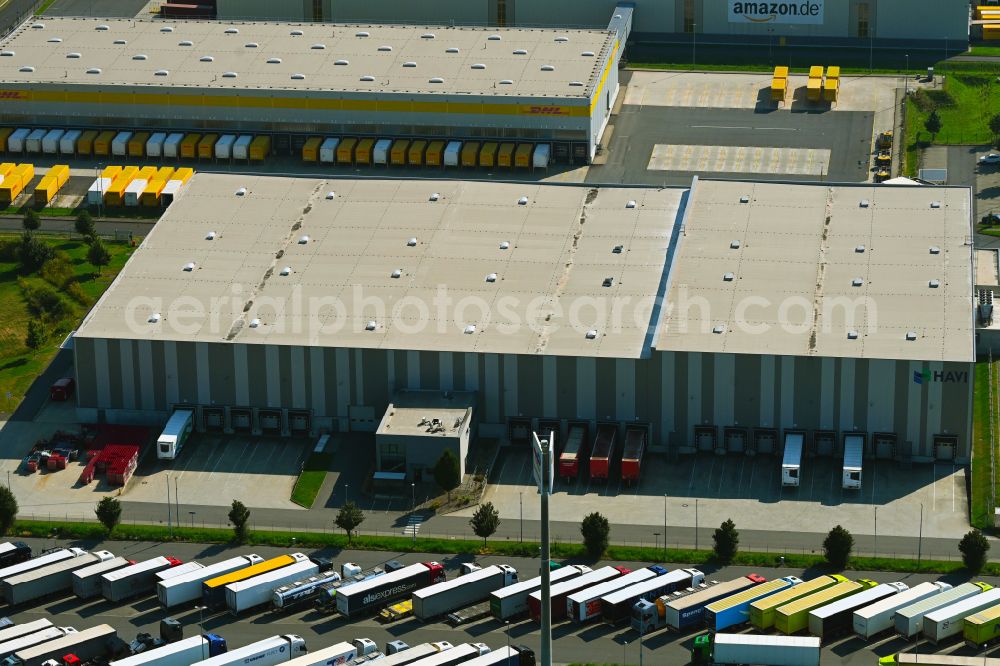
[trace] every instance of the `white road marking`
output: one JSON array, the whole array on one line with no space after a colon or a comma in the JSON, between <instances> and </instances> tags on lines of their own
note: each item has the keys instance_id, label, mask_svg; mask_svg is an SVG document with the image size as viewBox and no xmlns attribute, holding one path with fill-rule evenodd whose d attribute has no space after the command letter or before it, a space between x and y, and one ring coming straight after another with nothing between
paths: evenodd
<instances>
[{"instance_id":1,"label":"white road marking","mask_svg":"<svg viewBox=\"0 0 1000 666\"><path fill-rule=\"evenodd\" d=\"M647 170L668 171L684 171L746 173L790 174L818 176L828 172L831 150L825 149L699 145L675 144L657 144L653 147L647 166Z\"/></svg>"},{"instance_id":2,"label":"white road marking","mask_svg":"<svg viewBox=\"0 0 1000 666\"><path fill-rule=\"evenodd\" d=\"M708 125L692 125L689 127L693 128L720 129L747 130L755 128L748 126L730 126Z\"/></svg>"}]
</instances>

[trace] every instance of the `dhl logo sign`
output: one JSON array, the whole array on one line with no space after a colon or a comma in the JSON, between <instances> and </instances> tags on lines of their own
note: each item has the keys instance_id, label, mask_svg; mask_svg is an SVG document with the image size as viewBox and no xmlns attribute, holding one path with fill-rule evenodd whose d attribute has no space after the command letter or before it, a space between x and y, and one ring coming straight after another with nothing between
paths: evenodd
<instances>
[{"instance_id":1,"label":"dhl logo sign","mask_svg":"<svg viewBox=\"0 0 1000 666\"><path fill-rule=\"evenodd\" d=\"M536 106L535 105L527 107L527 113L533 115L544 115L555 116L570 115L568 108L559 106Z\"/></svg>"},{"instance_id":2,"label":"dhl logo sign","mask_svg":"<svg viewBox=\"0 0 1000 666\"><path fill-rule=\"evenodd\" d=\"M28 95L26 91L16 90L0 90L0 100L24 100L28 99Z\"/></svg>"}]
</instances>

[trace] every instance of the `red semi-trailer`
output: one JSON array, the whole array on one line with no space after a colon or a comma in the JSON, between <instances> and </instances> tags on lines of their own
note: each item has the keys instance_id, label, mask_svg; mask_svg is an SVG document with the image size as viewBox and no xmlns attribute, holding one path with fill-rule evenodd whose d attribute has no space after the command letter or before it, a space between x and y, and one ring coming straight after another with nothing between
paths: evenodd
<instances>
[{"instance_id":1,"label":"red semi-trailer","mask_svg":"<svg viewBox=\"0 0 1000 666\"><path fill-rule=\"evenodd\" d=\"M630 569L619 566L605 566L567 581L552 585L550 589L551 615L552 622L564 620L567 616L566 597L578 591L630 573ZM541 622L541 590L536 590L530 594L527 601L529 613L532 619L537 622Z\"/></svg>"},{"instance_id":2,"label":"red semi-trailer","mask_svg":"<svg viewBox=\"0 0 1000 666\"><path fill-rule=\"evenodd\" d=\"M566 443L559 457L559 476L568 481L579 476L580 468L587 457L587 429L581 425L574 425L569 427Z\"/></svg>"},{"instance_id":3,"label":"red semi-trailer","mask_svg":"<svg viewBox=\"0 0 1000 666\"><path fill-rule=\"evenodd\" d=\"M607 479L610 471L611 461L614 457L617 426L608 424L598 425L597 433L590 461L590 479Z\"/></svg>"},{"instance_id":4,"label":"red semi-trailer","mask_svg":"<svg viewBox=\"0 0 1000 666\"><path fill-rule=\"evenodd\" d=\"M641 464L646 444L646 429L637 427L627 427L626 432L621 467L621 479L630 484L634 481L638 481L640 477Z\"/></svg>"}]
</instances>

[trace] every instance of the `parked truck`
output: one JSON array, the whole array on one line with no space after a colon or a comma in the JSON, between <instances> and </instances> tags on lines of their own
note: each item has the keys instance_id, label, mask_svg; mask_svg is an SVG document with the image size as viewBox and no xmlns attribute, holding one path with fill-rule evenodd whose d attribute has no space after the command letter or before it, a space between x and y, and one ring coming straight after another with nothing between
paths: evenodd
<instances>
[{"instance_id":1,"label":"parked truck","mask_svg":"<svg viewBox=\"0 0 1000 666\"><path fill-rule=\"evenodd\" d=\"M61 660L64 656L72 654L79 661L75 663L85 662L110 655L114 647L117 636L116 630L107 624L103 624L76 632L68 633L59 638L17 651L3 662L3 666L41 666L49 660Z\"/></svg>"},{"instance_id":2,"label":"parked truck","mask_svg":"<svg viewBox=\"0 0 1000 666\"><path fill-rule=\"evenodd\" d=\"M59 548L42 554L35 558L21 561L18 563L7 566L0 569L0 580L4 580L11 577L30 571L38 569L51 564L80 556L86 553L83 549L77 548Z\"/></svg>"},{"instance_id":3,"label":"parked truck","mask_svg":"<svg viewBox=\"0 0 1000 666\"><path fill-rule=\"evenodd\" d=\"M961 634L964 627L964 618L1000 604L1000 588L993 588L982 593L930 612L924 616L922 633L929 641L936 644Z\"/></svg>"},{"instance_id":4,"label":"parked truck","mask_svg":"<svg viewBox=\"0 0 1000 666\"><path fill-rule=\"evenodd\" d=\"M464 662L461 666L535 666L536 662L535 652L525 645L514 645L501 647L486 654Z\"/></svg>"},{"instance_id":5,"label":"parked truck","mask_svg":"<svg viewBox=\"0 0 1000 666\"><path fill-rule=\"evenodd\" d=\"M414 591L412 595L414 616L424 622L441 616L460 608L486 600L492 592L517 582L517 570L508 565L493 565L458 577L452 580L437 583ZM338 610L341 602L338 596Z\"/></svg>"},{"instance_id":6,"label":"parked truck","mask_svg":"<svg viewBox=\"0 0 1000 666\"><path fill-rule=\"evenodd\" d=\"M601 598L607 594L665 574L667 570L662 567L656 565L632 571L620 577L614 577L596 585L582 588L566 597L566 615L572 622L583 622L600 617L601 611Z\"/></svg>"},{"instance_id":7,"label":"parked truck","mask_svg":"<svg viewBox=\"0 0 1000 666\"><path fill-rule=\"evenodd\" d=\"M115 557L96 563L92 564L72 572L72 589L74 594L81 599L85 599L100 595L102 590L102 575L136 563L123 557Z\"/></svg>"},{"instance_id":8,"label":"parked truck","mask_svg":"<svg viewBox=\"0 0 1000 666\"><path fill-rule=\"evenodd\" d=\"M164 570L157 573L155 577L158 585L161 582L167 581L175 577L182 576L199 571L206 567L202 564L194 561L190 561Z\"/></svg>"},{"instance_id":9,"label":"parked truck","mask_svg":"<svg viewBox=\"0 0 1000 666\"><path fill-rule=\"evenodd\" d=\"M444 567L440 563L431 561L400 568L386 574L365 580L339 589L336 596L336 606L339 613L348 618L375 612L385 605L401 599L413 593L414 597L414 614L423 619L431 617L418 614L417 607L422 608L421 612L433 612L435 606L429 595L422 598L418 605L416 598L417 592L421 592L443 585L446 578ZM452 606L445 611L435 613L439 615L459 607ZM451 583L462 581L467 577L460 577Z\"/></svg>"},{"instance_id":10,"label":"parked truck","mask_svg":"<svg viewBox=\"0 0 1000 666\"><path fill-rule=\"evenodd\" d=\"M587 440L587 428L582 425L571 425L568 430L566 442L558 460L558 475L568 482L578 477L582 466L588 463L589 457L589 446Z\"/></svg>"},{"instance_id":11,"label":"parked truck","mask_svg":"<svg viewBox=\"0 0 1000 666\"><path fill-rule=\"evenodd\" d=\"M862 475L864 439L861 435L845 435L844 440L844 449L842 479L842 487L845 489L860 489L862 485Z\"/></svg>"},{"instance_id":12,"label":"parked truck","mask_svg":"<svg viewBox=\"0 0 1000 666\"><path fill-rule=\"evenodd\" d=\"M0 645L0 659L6 659L18 651L47 642L55 640L75 631L72 627L62 627L50 626L30 633L6 640Z\"/></svg>"},{"instance_id":13,"label":"parked truck","mask_svg":"<svg viewBox=\"0 0 1000 666\"><path fill-rule=\"evenodd\" d=\"M193 412L189 410L177 410L171 415L157 441L157 458L164 460L175 460L180 453L193 428Z\"/></svg>"},{"instance_id":14,"label":"parked truck","mask_svg":"<svg viewBox=\"0 0 1000 666\"><path fill-rule=\"evenodd\" d=\"M490 653L490 648L486 645L482 643L464 643L455 646L448 650L439 652L416 661L412 662L413 666L455 666L458 664L462 664L476 657Z\"/></svg>"},{"instance_id":15,"label":"parked truck","mask_svg":"<svg viewBox=\"0 0 1000 666\"><path fill-rule=\"evenodd\" d=\"M863 579L858 581L849 581L843 582L792 602L777 609L774 625L777 630L787 635L794 634L807 628L809 623L809 613L813 610L878 585L874 581Z\"/></svg>"},{"instance_id":16,"label":"parked truck","mask_svg":"<svg viewBox=\"0 0 1000 666\"><path fill-rule=\"evenodd\" d=\"M691 663L697 665L711 664L718 665L731 665L752 664L756 666L819 666L821 653L820 638L811 637L768 636L745 634L717 634L700 635L696 637L691 652Z\"/></svg>"},{"instance_id":17,"label":"parked truck","mask_svg":"<svg viewBox=\"0 0 1000 666\"><path fill-rule=\"evenodd\" d=\"M453 646L446 641L431 643L425 643L406 648L405 643L399 646L387 644L386 654L377 658L378 666L408 666L438 653L450 650Z\"/></svg>"},{"instance_id":18,"label":"parked truck","mask_svg":"<svg viewBox=\"0 0 1000 666\"><path fill-rule=\"evenodd\" d=\"M246 665L261 666L271 666L288 662L307 653L306 641L300 636L292 634L274 636L228 652L200 661L193 662L199 666L242 666Z\"/></svg>"},{"instance_id":19,"label":"parked truck","mask_svg":"<svg viewBox=\"0 0 1000 666\"><path fill-rule=\"evenodd\" d=\"M171 608L200 600L202 596L202 584L206 581L232 573L260 563L264 561L259 555L250 554L245 556L234 557L179 576L174 577L157 583L157 595L160 605L166 608Z\"/></svg>"},{"instance_id":20,"label":"parked truck","mask_svg":"<svg viewBox=\"0 0 1000 666\"><path fill-rule=\"evenodd\" d=\"M974 655L966 656L916 653L906 652L879 658L878 666L908 666L912 665L927 666L1000 666L1000 658Z\"/></svg>"},{"instance_id":21,"label":"parked truck","mask_svg":"<svg viewBox=\"0 0 1000 666\"><path fill-rule=\"evenodd\" d=\"M705 607L714 602L766 582L765 578L754 573L749 575L716 584L706 589L689 594L665 604L662 619L654 615L655 620L661 621L663 625L675 631L686 632L698 628L703 625Z\"/></svg>"},{"instance_id":22,"label":"parked truck","mask_svg":"<svg viewBox=\"0 0 1000 666\"><path fill-rule=\"evenodd\" d=\"M46 618L36 620L11 626L4 629L0 630L0 644L53 627L53 623Z\"/></svg>"},{"instance_id":23,"label":"parked truck","mask_svg":"<svg viewBox=\"0 0 1000 666\"><path fill-rule=\"evenodd\" d=\"M781 468L782 472L781 476L782 486L787 487L796 487L800 485L801 462L804 435L798 432L785 434L784 443L783 456Z\"/></svg>"},{"instance_id":24,"label":"parked truck","mask_svg":"<svg viewBox=\"0 0 1000 666\"><path fill-rule=\"evenodd\" d=\"M990 644L995 643L1000 635L1000 605L996 605L964 618L963 629L963 636L967 646L977 649L981 649Z\"/></svg>"},{"instance_id":25,"label":"parked truck","mask_svg":"<svg viewBox=\"0 0 1000 666\"><path fill-rule=\"evenodd\" d=\"M301 553L293 553L275 557L213 578L207 579L202 582L202 603L208 608L215 609L223 607L226 602L226 586L261 575L304 561L308 561L308 557Z\"/></svg>"},{"instance_id":26,"label":"parked truck","mask_svg":"<svg viewBox=\"0 0 1000 666\"><path fill-rule=\"evenodd\" d=\"M226 604L230 612L237 615L246 611L271 602L273 592L276 588L304 577L312 576L318 573L318 566L308 559L249 579L228 584L225 589Z\"/></svg>"},{"instance_id":27,"label":"parked truck","mask_svg":"<svg viewBox=\"0 0 1000 666\"><path fill-rule=\"evenodd\" d=\"M0 567L6 567L26 561L30 559L32 554L31 548L23 542L5 542L0 545Z\"/></svg>"},{"instance_id":28,"label":"parked truck","mask_svg":"<svg viewBox=\"0 0 1000 666\"><path fill-rule=\"evenodd\" d=\"M377 652L377 645L369 639L360 638L350 643L346 642L341 642L296 658L288 662L288 666L337 666L355 663L355 659L367 656Z\"/></svg>"},{"instance_id":29,"label":"parked truck","mask_svg":"<svg viewBox=\"0 0 1000 666\"><path fill-rule=\"evenodd\" d=\"M277 611L287 611L298 606L311 602L318 593L323 585L340 581L341 577L337 571L330 571L324 574L319 574L278 587L273 590L271 598L272 608Z\"/></svg>"},{"instance_id":30,"label":"parked truck","mask_svg":"<svg viewBox=\"0 0 1000 666\"><path fill-rule=\"evenodd\" d=\"M531 594L541 588L542 578L538 576L495 591L490 596L490 612L495 619L505 621L525 614L529 611L528 600ZM550 572L550 585L554 587L557 583L571 580L591 571L589 567L582 565L568 565Z\"/></svg>"},{"instance_id":31,"label":"parked truck","mask_svg":"<svg viewBox=\"0 0 1000 666\"><path fill-rule=\"evenodd\" d=\"M894 616L894 624L896 632L905 638L910 639L922 632L924 616L929 613L957 602L983 593L992 589L991 585L980 582L969 582L955 586L949 590L943 591L916 603L898 610Z\"/></svg>"},{"instance_id":32,"label":"parked truck","mask_svg":"<svg viewBox=\"0 0 1000 666\"><path fill-rule=\"evenodd\" d=\"M215 634L206 634L188 638L118 660L112 661L110 666L143 666L149 664L156 664L156 666L187 666L195 662L226 653L227 647L225 639Z\"/></svg>"},{"instance_id":33,"label":"parked truck","mask_svg":"<svg viewBox=\"0 0 1000 666\"><path fill-rule=\"evenodd\" d=\"M754 602L787 589L802 582L798 577L788 576L782 578L771 580L707 605L704 612L706 626L710 631L719 632L749 622L750 605Z\"/></svg>"},{"instance_id":34,"label":"parked truck","mask_svg":"<svg viewBox=\"0 0 1000 666\"><path fill-rule=\"evenodd\" d=\"M808 623L810 633L824 641L828 641L850 632L852 627L854 612L871 604L908 590L908 586L900 582L880 584L813 610L809 612Z\"/></svg>"},{"instance_id":35,"label":"parked truck","mask_svg":"<svg viewBox=\"0 0 1000 666\"><path fill-rule=\"evenodd\" d=\"M102 594L108 601L117 602L147 594L152 593L157 583L156 573L183 563L172 557L161 556L106 573L101 575L102 585Z\"/></svg>"},{"instance_id":36,"label":"parked truck","mask_svg":"<svg viewBox=\"0 0 1000 666\"><path fill-rule=\"evenodd\" d=\"M855 634L866 640L893 629L894 625L893 618L897 611L928 598L941 592L952 589L951 584L940 582L923 582L907 590L857 610L853 613L852 624Z\"/></svg>"},{"instance_id":37,"label":"parked truck","mask_svg":"<svg viewBox=\"0 0 1000 666\"><path fill-rule=\"evenodd\" d=\"M0 585L0 590L5 601L13 606L61 593L67 593L72 590L73 580L72 575L75 571L91 565L114 559L113 554L105 550L87 553L4 579Z\"/></svg>"},{"instance_id":38,"label":"parked truck","mask_svg":"<svg viewBox=\"0 0 1000 666\"><path fill-rule=\"evenodd\" d=\"M598 479L607 480L610 472L610 468L616 452L616 444L617 426L612 424L602 424L597 426L597 432L590 460L589 470L591 479Z\"/></svg>"},{"instance_id":39,"label":"parked truck","mask_svg":"<svg viewBox=\"0 0 1000 666\"><path fill-rule=\"evenodd\" d=\"M640 602L650 603L658 597L701 584L704 580L704 574L696 569L678 569L612 592L601 597L600 602L601 606L600 613L604 622L614 625L630 620L634 606Z\"/></svg>"},{"instance_id":40,"label":"parked truck","mask_svg":"<svg viewBox=\"0 0 1000 666\"><path fill-rule=\"evenodd\" d=\"M641 465L645 450L647 432L646 428L635 426L627 426L625 436L621 466L621 480L630 485L640 479Z\"/></svg>"},{"instance_id":41,"label":"parked truck","mask_svg":"<svg viewBox=\"0 0 1000 666\"><path fill-rule=\"evenodd\" d=\"M553 623L567 618L567 598L576 592L631 573L628 568L617 566L606 566L583 574L570 580L550 585L551 619ZM528 600L529 616L538 623L541 619L541 589L529 593Z\"/></svg>"},{"instance_id":42,"label":"parked truck","mask_svg":"<svg viewBox=\"0 0 1000 666\"><path fill-rule=\"evenodd\" d=\"M340 581L321 585L315 599L314 604L317 609L326 612L335 612L337 608L337 596L340 590L365 581L382 576L393 571L403 568L402 564L396 561L389 561L383 566L379 566L364 570L352 563L345 563L342 568Z\"/></svg>"}]
</instances>

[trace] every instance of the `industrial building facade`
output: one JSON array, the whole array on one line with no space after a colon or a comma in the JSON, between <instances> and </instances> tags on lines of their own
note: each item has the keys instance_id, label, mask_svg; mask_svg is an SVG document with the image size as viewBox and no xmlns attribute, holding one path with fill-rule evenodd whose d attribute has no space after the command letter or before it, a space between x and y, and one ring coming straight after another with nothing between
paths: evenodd
<instances>
[{"instance_id":1,"label":"industrial building facade","mask_svg":"<svg viewBox=\"0 0 1000 666\"><path fill-rule=\"evenodd\" d=\"M676 454L701 450L755 453L778 452L784 433L805 432L813 453L836 454L846 434L864 434L868 455L908 460L970 459L973 351L971 249L965 243L971 219L968 189L696 181L690 190L554 185L403 181L320 181L199 174L166 214L87 318L74 339L80 418L159 423L179 405L196 409L199 428L272 432L375 431L395 393L402 390L474 391L479 434L519 439L532 427L564 429L573 423L647 426L652 447ZM441 284L455 289L458 303L480 298L503 313L503 299L514 298L502 322L474 308L444 322L428 310L434 330L416 327L403 302L431 302ZM336 298L345 325L334 332L314 332L290 304L311 295ZM874 309L857 313L823 308L848 294L869 299ZM589 311L609 302L618 319L580 314L580 324L571 323L578 301ZM534 316L541 324L504 329L505 322ZM820 305L817 316L802 314L809 302ZM234 302L213 296L229 293L240 283ZM377 301L393 306L379 314Z\"/></svg>"}]
</instances>

